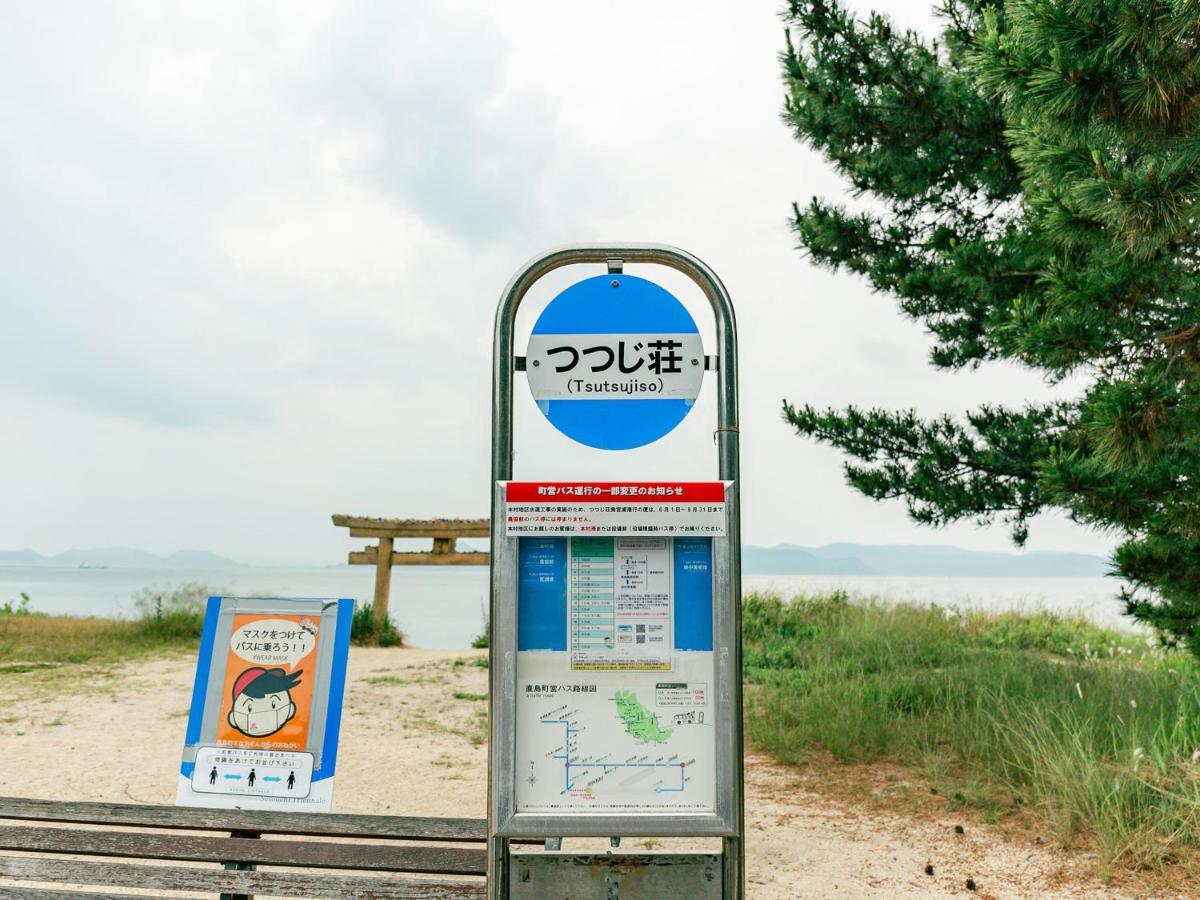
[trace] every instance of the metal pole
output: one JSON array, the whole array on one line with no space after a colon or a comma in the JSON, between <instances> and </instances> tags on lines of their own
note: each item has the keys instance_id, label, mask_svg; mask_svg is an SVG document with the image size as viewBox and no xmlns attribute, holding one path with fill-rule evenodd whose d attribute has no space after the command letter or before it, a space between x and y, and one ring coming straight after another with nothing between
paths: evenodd
<instances>
[{"instance_id":1,"label":"metal pole","mask_svg":"<svg viewBox=\"0 0 1200 900\"><path fill-rule=\"evenodd\" d=\"M731 701L739 714L734 739L734 775L738 786L735 811L737 836L723 838L724 894L730 900L744 898L744 829L741 659L740 469L739 464L736 324L731 299L720 279L706 264L688 252L668 245L649 243L567 245L549 250L524 263L506 286L495 314L493 352L492 449L490 493L492 497L491 560L498 559L497 543L505 537L496 520L497 504L495 482L511 480L513 472L513 347L517 309L532 286L549 272L567 265L592 263L607 264L609 260L667 266L687 276L702 290L711 305L716 327L718 365L717 422L716 436L719 478L733 483L728 493L730 560L735 628L732 655ZM489 897L504 900L508 892L508 840L496 837L496 801L492 776L493 741L489 741L489 840L488 873ZM494 706L504 687L497 683L499 667L493 658L489 670L489 715L494 722ZM496 569L491 569L490 629L495 630L498 614Z\"/></svg>"},{"instance_id":2,"label":"metal pole","mask_svg":"<svg viewBox=\"0 0 1200 900\"><path fill-rule=\"evenodd\" d=\"M227 862L223 864L226 870L245 871L256 871L256 865L252 863L243 863ZM254 895L237 893L222 893L219 900L254 900ZM231 831L231 838L254 839L261 839L261 832L235 831Z\"/></svg>"}]
</instances>

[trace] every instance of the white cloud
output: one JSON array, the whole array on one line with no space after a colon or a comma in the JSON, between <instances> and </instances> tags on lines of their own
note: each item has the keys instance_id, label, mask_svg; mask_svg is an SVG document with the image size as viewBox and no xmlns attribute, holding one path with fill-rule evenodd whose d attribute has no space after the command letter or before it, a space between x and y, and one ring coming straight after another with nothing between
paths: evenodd
<instances>
[{"instance_id":1,"label":"white cloud","mask_svg":"<svg viewBox=\"0 0 1200 900\"><path fill-rule=\"evenodd\" d=\"M989 548L1005 546L1004 534L960 527L940 536L911 527L899 506L873 504L843 486L836 452L795 439L778 418L781 398L824 404L911 405L938 412L1043 393L1037 378L1002 366L951 376L928 369L926 337L859 281L812 269L795 250L786 223L791 201L844 190L838 179L779 122L782 26L772 5L713 3L607 4L414 2L84 5L64 14L45 4L17 4L0 35L0 314L0 399L21 433L0 443L0 547L132 544L162 551L196 545L251 561L336 560L346 545L327 519L333 510L394 515L480 515L487 509L491 318L498 294L516 266L543 247L574 240L660 240L692 249L721 272L737 302L741 340L746 538L755 542L948 541ZM615 472L615 457L569 446L542 421L518 382L518 467L527 476ZM710 395L677 432L638 457L646 475L713 473ZM1035 546L1095 549L1102 541L1058 520L1033 533ZM559 272L531 296L523 323L572 276ZM676 276L665 277L701 317L704 301ZM911 25L925 21L924 5L894 3Z\"/></svg>"}]
</instances>

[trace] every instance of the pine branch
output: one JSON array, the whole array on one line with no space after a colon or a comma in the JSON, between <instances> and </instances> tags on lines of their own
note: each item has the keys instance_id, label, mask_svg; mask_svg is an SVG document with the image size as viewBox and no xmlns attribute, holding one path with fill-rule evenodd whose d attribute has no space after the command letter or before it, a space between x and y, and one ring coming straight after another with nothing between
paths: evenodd
<instances>
[{"instance_id":1,"label":"pine branch","mask_svg":"<svg viewBox=\"0 0 1200 900\"><path fill-rule=\"evenodd\" d=\"M794 207L793 226L801 248L818 264L859 274L930 331L932 364L951 369L1001 359L1021 363L1056 384L1073 375L1081 386L1074 401L1014 411L984 407L961 418L922 419L911 411L834 411L784 403L785 418L800 433L845 451L847 479L862 493L878 499L902 499L914 520L934 526L964 519L1005 522L1020 543L1035 512L1056 506L1074 520L1123 535L1113 562L1132 587L1122 598L1129 613L1200 655L1200 267L1200 0L967 0L944 0L940 43L897 28L879 14L856 20L838 0L790 0L787 48L781 59L787 91L783 118L798 137L824 153L856 195L872 201L867 213L815 201Z\"/></svg>"}]
</instances>

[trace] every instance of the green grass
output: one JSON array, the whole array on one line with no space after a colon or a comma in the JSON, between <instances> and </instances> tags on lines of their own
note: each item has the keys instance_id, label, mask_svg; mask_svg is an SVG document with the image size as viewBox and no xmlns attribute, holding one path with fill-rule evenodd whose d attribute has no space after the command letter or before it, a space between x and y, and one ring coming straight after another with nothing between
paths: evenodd
<instances>
[{"instance_id":1,"label":"green grass","mask_svg":"<svg viewBox=\"0 0 1200 900\"><path fill-rule=\"evenodd\" d=\"M1156 648L1143 636L1101 628L1084 619L1044 613L993 615L905 605L892 606L835 595L785 600L754 594L744 600L744 653L747 684L745 729L749 740L784 762L798 762L820 749L842 762L886 761L923 768L939 791L956 803L977 806L991 819L1019 810L1034 810L1066 845L1095 843L1106 863L1150 868L1196 857L1200 844L1200 737L1200 670L1192 657Z\"/></svg>"},{"instance_id":2,"label":"green grass","mask_svg":"<svg viewBox=\"0 0 1200 900\"><path fill-rule=\"evenodd\" d=\"M52 616L35 611L29 597L22 595L22 602L0 604L0 675L17 674L58 665L76 663L110 662L166 649L191 650L198 645L203 623L204 602L209 595L221 592L200 584L186 584L170 590L143 590L133 597L137 618L117 619Z\"/></svg>"},{"instance_id":3,"label":"green grass","mask_svg":"<svg viewBox=\"0 0 1200 900\"><path fill-rule=\"evenodd\" d=\"M111 662L156 651L197 648L203 628L206 597L225 594L223 590L192 582L172 589L145 589L134 595L135 618L123 619L52 616L36 611L30 598L23 593L19 600L0 602L0 675L16 674L47 665L92 662ZM396 646L403 644L403 635L389 619L381 629L377 626L370 605L356 608L352 621L352 640L359 645Z\"/></svg>"},{"instance_id":4,"label":"green grass","mask_svg":"<svg viewBox=\"0 0 1200 900\"><path fill-rule=\"evenodd\" d=\"M21 594L19 599L0 602L0 675L21 673L48 666L76 663L99 663L112 662L157 651L196 649L202 632L206 598L210 596L225 594L224 590L193 582L170 589L145 589L134 596L135 617L127 619L63 616L52 616L35 610L35 605L27 595ZM397 646L403 643L403 635L389 620L382 629L377 627L370 605L356 609L352 622L352 640L359 645Z\"/></svg>"}]
</instances>

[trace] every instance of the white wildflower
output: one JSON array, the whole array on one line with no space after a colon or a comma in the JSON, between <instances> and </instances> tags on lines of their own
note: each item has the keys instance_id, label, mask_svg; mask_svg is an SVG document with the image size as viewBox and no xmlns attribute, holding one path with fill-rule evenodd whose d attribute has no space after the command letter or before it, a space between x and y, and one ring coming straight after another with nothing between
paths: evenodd
<instances>
[{"instance_id":1,"label":"white wildflower","mask_svg":"<svg viewBox=\"0 0 1200 900\"><path fill-rule=\"evenodd\" d=\"M1130 704L1131 708L1135 709L1137 708L1137 704L1135 699L1131 699Z\"/></svg>"},{"instance_id":2,"label":"white wildflower","mask_svg":"<svg viewBox=\"0 0 1200 900\"><path fill-rule=\"evenodd\" d=\"M1200 747L1193 752L1191 759L1192 763L1196 763L1200 762Z\"/></svg>"},{"instance_id":3,"label":"white wildflower","mask_svg":"<svg viewBox=\"0 0 1200 900\"><path fill-rule=\"evenodd\" d=\"M1136 747L1133 752L1134 759L1140 759L1144 754L1144 749L1141 747Z\"/></svg>"}]
</instances>

